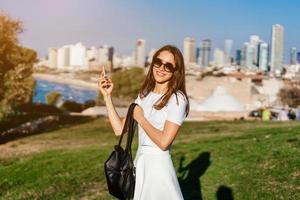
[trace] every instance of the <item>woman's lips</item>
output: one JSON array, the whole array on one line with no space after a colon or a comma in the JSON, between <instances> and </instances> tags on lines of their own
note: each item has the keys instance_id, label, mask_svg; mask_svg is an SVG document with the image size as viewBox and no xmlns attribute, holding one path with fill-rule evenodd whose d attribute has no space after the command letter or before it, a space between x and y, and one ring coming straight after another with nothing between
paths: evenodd
<instances>
[{"instance_id":1,"label":"woman's lips","mask_svg":"<svg viewBox=\"0 0 300 200\"><path fill-rule=\"evenodd\" d=\"M156 71L156 74L161 77L164 77L166 75L158 71Z\"/></svg>"}]
</instances>

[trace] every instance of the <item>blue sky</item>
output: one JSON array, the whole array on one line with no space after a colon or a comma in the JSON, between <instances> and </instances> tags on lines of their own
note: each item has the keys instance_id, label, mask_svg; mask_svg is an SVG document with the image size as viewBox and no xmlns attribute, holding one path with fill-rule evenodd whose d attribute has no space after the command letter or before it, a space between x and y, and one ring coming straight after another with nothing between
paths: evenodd
<instances>
[{"instance_id":1,"label":"blue sky","mask_svg":"<svg viewBox=\"0 0 300 200\"><path fill-rule=\"evenodd\" d=\"M85 0L0 0L0 8L11 16L24 21L25 31L20 37L20 41L25 45L38 51L40 56L46 56L48 47L56 47L81 41L87 46L99 46L103 44L109 44L114 46L117 53L130 55L134 48L136 39L145 38L147 50L169 43L176 45L182 50L184 36L190 36L195 38L198 45L202 39L211 39L214 48L223 48L225 39L234 39L234 48L240 48L244 42L249 40L249 36L254 34L258 35L265 41L269 43L271 38L271 25L278 23L285 27L285 61L289 61L289 48L296 47L300 50L300 1L294 0L203 0Z\"/></svg>"}]
</instances>

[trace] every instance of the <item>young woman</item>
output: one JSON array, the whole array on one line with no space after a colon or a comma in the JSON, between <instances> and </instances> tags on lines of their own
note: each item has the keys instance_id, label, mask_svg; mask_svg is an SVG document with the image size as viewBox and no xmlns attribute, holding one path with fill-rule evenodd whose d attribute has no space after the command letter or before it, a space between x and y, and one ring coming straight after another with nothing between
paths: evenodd
<instances>
[{"instance_id":1,"label":"young woman","mask_svg":"<svg viewBox=\"0 0 300 200\"><path fill-rule=\"evenodd\" d=\"M185 85L185 73L183 57L179 49L170 45L166 45L158 50L154 55L148 73L137 98L135 102L140 106L136 106L134 110L134 118L138 123L138 148L134 162L136 169L136 182L134 196L134 200L179 200L183 199L173 163L170 155L171 146L183 122L189 111L189 103ZM116 135L120 135L125 121L125 119L121 119L114 108L111 97L113 86L112 80L106 77L102 73L99 83L101 93L103 94L106 104L109 120Z\"/></svg>"}]
</instances>

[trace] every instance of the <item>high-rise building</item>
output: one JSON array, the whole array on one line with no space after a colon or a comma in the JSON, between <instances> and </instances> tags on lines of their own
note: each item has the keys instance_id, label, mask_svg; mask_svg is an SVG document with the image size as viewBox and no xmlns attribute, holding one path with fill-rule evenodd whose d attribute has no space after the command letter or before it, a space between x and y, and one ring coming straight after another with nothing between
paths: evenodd
<instances>
[{"instance_id":1,"label":"high-rise building","mask_svg":"<svg viewBox=\"0 0 300 200\"><path fill-rule=\"evenodd\" d=\"M109 46L108 49L108 58L110 70L112 70L112 69L114 65L114 59L113 61L114 55L114 47L113 46Z\"/></svg>"},{"instance_id":2,"label":"high-rise building","mask_svg":"<svg viewBox=\"0 0 300 200\"><path fill-rule=\"evenodd\" d=\"M89 62L90 61L98 61L98 50L97 48L93 46L93 47L87 49L86 52L86 56Z\"/></svg>"},{"instance_id":3,"label":"high-rise building","mask_svg":"<svg viewBox=\"0 0 300 200\"><path fill-rule=\"evenodd\" d=\"M245 42L243 45L242 49L241 47L241 67L246 67L246 55L247 47L249 43Z\"/></svg>"},{"instance_id":4,"label":"high-rise building","mask_svg":"<svg viewBox=\"0 0 300 200\"><path fill-rule=\"evenodd\" d=\"M300 63L300 52L298 52L297 55L297 62Z\"/></svg>"},{"instance_id":5,"label":"high-rise building","mask_svg":"<svg viewBox=\"0 0 300 200\"><path fill-rule=\"evenodd\" d=\"M103 45L99 47L98 52L98 61L100 65L102 65L106 66L107 70L112 71L113 65L113 60L114 48L111 46L107 45Z\"/></svg>"},{"instance_id":6,"label":"high-rise building","mask_svg":"<svg viewBox=\"0 0 300 200\"><path fill-rule=\"evenodd\" d=\"M225 56L225 63L226 65L230 65L231 63L232 50L233 46L233 40L227 40L229 39L225 40L224 50Z\"/></svg>"},{"instance_id":7,"label":"high-rise building","mask_svg":"<svg viewBox=\"0 0 300 200\"><path fill-rule=\"evenodd\" d=\"M135 58L135 62L137 66L141 67L145 67L146 56L145 53L145 40L141 39L139 39L138 41L137 39L136 45Z\"/></svg>"},{"instance_id":8,"label":"high-rise building","mask_svg":"<svg viewBox=\"0 0 300 200\"><path fill-rule=\"evenodd\" d=\"M196 63L197 63L201 62L199 61L200 59L200 55L201 57L200 52L200 47L196 47Z\"/></svg>"},{"instance_id":9,"label":"high-rise building","mask_svg":"<svg viewBox=\"0 0 300 200\"><path fill-rule=\"evenodd\" d=\"M70 66L70 45L66 45L58 49L57 54L57 67L60 68L65 68Z\"/></svg>"},{"instance_id":10,"label":"high-rise building","mask_svg":"<svg viewBox=\"0 0 300 200\"><path fill-rule=\"evenodd\" d=\"M270 62L271 71L272 71L278 74L282 71L283 67L283 62L284 44L284 28L283 26L279 24L276 24L272 26L272 32L271 51L271 64Z\"/></svg>"},{"instance_id":11,"label":"high-rise building","mask_svg":"<svg viewBox=\"0 0 300 200\"><path fill-rule=\"evenodd\" d=\"M214 50L214 65L218 67L223 67L225 63L225 55L223 51L217 48Z\"/></svg>"},{"instance_id":12,"label":"high-rise building","mask_svg":"<svg viewBox=\"0 0 300 200\"><path fill-rule=\"evenodd\" d=\"M244 66L249 69L253 69L254 68L253 61L254 53L255 47L250 43L247 42L245 43L244 44L245 59Z\"/></svg>"},{"instance_id":13,"label":"high-rise building","mask_svg":"<svg viewBox=\"0 0 300 200\"><path fill-rule=\"evenodd\" d=\"M100 64L99 66L98 57L98 48L97 48L93 46L89 48L87 48L86 53L86 59L88 67L88 69L94 71L98 71L102 70L102 66Z\"/></svg>"},{"instance_id":14,"label":"high-rise building","mask_svg":"<svg viewBox=\"0 0 300 200\"><path fill-rule=\"evenodd\" d=\"M86 47L81 43L76 43L78 44L72 45L70 47L70 65L72 68L73 69L81 69L86 68L88 67L87 63L86 54Z\"/></svg>"},{"instance_id":15,"label":"high-rise building","mask_svg":"<svg viewBox=\"0 0 300 200\"><path fill-rule=\"evenodd\" d=\"M49 67L52 68L57 68L57 54L58 52L56 48L49 48L48 51L48 55Z\"/></svg>"},{"instance_id":16,"label":"high-rise building","mask_svg":"<svg viewBox=\"0 0 300 200\"><path fill-rule=\"evenodd\" d=\"M186 37L184 40L184 47L183 52L184 56L183 54L185 64L194 63L196 62L196 44L195 39L190 37Z\"/></svg>"},{"instance_id":17,"label":"high-rise building","mask_svg":"<svg viewBox=\"0 0 300 200\"><path fill-rule=\"evenodd\" d=\"M267 71L268 69L268 54L269 56L268 48L268 44L264 42L260 42L262 43L259 43L258 50L259 60L258 58L259 63L258 65L260 70Z\"/></svg>"},{"instance_id":18,"label":"high-rise building","mask_svg":"<svg viewBox=\"0 0 300 200\"><path fill-rule=\"evenodd\" d=\"M290 53L290 64L293 65L298 64L297 57L297 49L295 48L291 48Z\"/></svg>"},{"instance_id":19,"label":"high-rise building","mask_svg":"<svg viewBox=\"0 0 300 200\"><path fill-rule=\"evenodd\" d=\"M98 50L98 61L101 65L105 64L103 65L107 64L108 60L108 47L107 45L103 45L99 47Z\"/></svg>"},{"instance_id":20,"label":"high-rise building","mask_svg":"<svg viewBox=\"0 0 300 200\"><path fill-rule=\"evenodd\" d=\"M251 35L250 38L250 43L253 48L254 48L253 51L253 65L258 66L259 64L259 60L258 62L259 57L258 53L259 51L258 46L260 42L260 40L259 36L255 35Z\"/></svg>"},{"instance_id":21,"label":"high-rise building","mask_svg":"<svg viewBox=\"0 0 300 200\"><path fill-rule=\"evenodd\" d=\"M205 67L209 66L210 59L211 47L211 40L207 39L203 40L201 42L200 55L201 53L201 61L200 65L203 67Z\"/></svg>"},{"instance_id":22,"label":"high-rise building","mask_svg":"<svg viewBox=\"0 0 300 200\"><path fill-rule=\"evenodd\" d=\"M241 66L242 54L242 50L241 49L237 49L236 52L236 64L240 66Z\"/></svg>"}]
</instances>

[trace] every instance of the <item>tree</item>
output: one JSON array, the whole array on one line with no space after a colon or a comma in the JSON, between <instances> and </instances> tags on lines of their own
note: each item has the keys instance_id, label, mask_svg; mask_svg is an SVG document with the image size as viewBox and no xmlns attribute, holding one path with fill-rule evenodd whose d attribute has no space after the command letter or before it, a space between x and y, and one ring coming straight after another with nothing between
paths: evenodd
<instances>
[{"instance_id":1,"label":"tree","mask_svg":"<svg viewBox=\"0 0 300 200\"><path fill-rule=\"evenodd\" d=\"M47 104L54 106L57 106L62 97L62 96L59 92L53 91L51 92L49 92L46 97L46 100Z\"/></svg>"},{"instance_id":2,"label":"tree","mask_svg":"<svg viewBox=\"0 0 300 200\"><path fill-rule=\"evenodd\" d=\"M112 80L114 84L113 95L114 96L119 98L123 98L128 100L132 100L136 98L139 91L142 86L143 83L145 78L144 69L136 67L132 67L134 68L127 69L123 71L119 71L113 74L112 76Z\"/></svg>"},{"instance_id":3,"label":"tree","mask_svg":"<svg viewBox=\"0 0 300 200\"><path fill-rule=\"evenodd\" d=\"M34 94L35 82L32 76L33 70L33 65L37 60L37 55L35 51L21 46L18 40L18 34L23 33L23 26L21 21L15 20L11 18L6 14L0 12L0 117L10 113L14 110L14 108L24 103L31 102Z\"/></svg>"},{"instance_id":4,"label":"tree","mask_svg":"<svg viewBox=\"0 0 300 200\"><path fill-rule=\"evenodd\" d=\"M66 102L65 100L61 106L61 109L65 111L74 112L82 112L84 109L84 105L75 101L71 100L66 100Z\"/></svg>"},{"instance_id":5,"label":"tree","mask_svg":"<svg viewBox=\"0 0 300 200\"><path fill-rule=\"evenodd\" d=\"M290 87L285 87L283 88L279 91L278 95L281 101L284 105L287 105L294 108L299 106L300 104L300 89L297 87L292 86Z\"/></svg>"}]
</instances>

